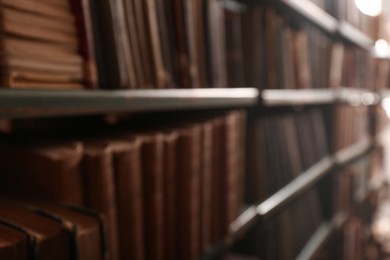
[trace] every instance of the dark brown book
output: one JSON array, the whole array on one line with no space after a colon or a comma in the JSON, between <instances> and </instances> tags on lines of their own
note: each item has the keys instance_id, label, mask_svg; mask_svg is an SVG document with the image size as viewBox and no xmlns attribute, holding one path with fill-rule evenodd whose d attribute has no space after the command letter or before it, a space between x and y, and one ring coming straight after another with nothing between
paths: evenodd
<instances>
[{"instance_id":1,"label":"dark brown book","mask_svg":"<svg viewBox=\"0 0 390 260\"><path fill-rule=\"evenodd\" d=\"M27 198L23 196L16 196L16 198L12 197L9 202L22 207L23 207L32 211L39 215L54 219L59 222L65 227L66 227L74 242L71 247L70 251L73 258L77 259L94 260L101 260L105 259L105 250L103 242L102 244L104 234L99 217L69 207L41 199Z\"/></svg>"},{"instance_id":2,"label":"dark brown book","mask_svg":"<svg viewBox=\"0 0 390 260\"><path fill-rule=\"evenodd\" d=\"M116 192L114 170L114 151L108 142L87 142L85 144L85 148L83 160L84 181L84 185L86 197L86 205L91 208L102 214L103 219L105 223L107 236L106 238L111 259L119 259L118 231L117 218L116 196Z\"/></svg>"},{"instance_id":3,"label":"dark brown book","mask_svg":"<svg viewBox=\"0 0 390 260\"><path fill-rule=\"evenodd\" d=\"M27 260L31 257L30 252L30 248L28 235L20 229L11 224L8 224L0 220L0 259L15 260Z\"/></svg>"},{"instance_id":4,"label":"dark brown book","mask_svg":"<svg viewBox=\"0 0 390 260\"><path fill-rule=\"evenodd\" d=\"M190 70L190 56L189 49L188 44L189 46L188 40L186 36L186 16L185 2L190 2L183 0L173 0L173 6L175 21L174 23L175 27L175 34L176 38L175 45L176 49L175 50L175 67L178 72L179 70L179 81L178 83L181 88L190 88L192 85Z\"/></svg>"},{"instance_id":5,"label":"dark brown book","mask_svg":"<svg viewBox=\"0 0 390 260\"><path fill-rule=\"evenodd\" d=\"M218 0L208 0L206 8L206 14L208 21L207 27L209 27L208 32L209 45L211 58L211 79L212 83L211 86L220 88L223 87L227 87L228 84L227 79L226 56L226 48L224 43L225 39L225 36L224 11L223 7Z\"/></svg>"},{"instance_id":6,"label":"dark brown book","mask_svg":"<svg viewBox=\"0 0 390 260\"><path fill-rule=\"evenodd\" d=\"M0 144L0 154L4 161L0 166L3 188L23 191L46 197L52 199L75 204L84 204L83 179L81 165L83 150L83 145L78 142L49 142L40 140L34 143L14 144Z\"/></svg>"},{"instance_id":7,"label":"dark brown book","mask_svg":"<svg viewBox=\"0 0 390 260\"><path fill-rule=\"evenodd\" d=\"M244 77L243 55L242 32L242 16L239 12L235 13L230 11L225 11L225 21L226 35L225 33L226 41L226 56L228 84L229 87L241 87L245 86Z\"/></svg>"},{"instance_id":8,"label":"dark brown book","mask_svg":"<svg viewBox=\"0 0 390 260\"><path fill-rule=\"evenodd\" d=\"M149 46L150 39L148 34L147 21L147 16L146 12L147 10L145 1L135 0L133 3L135 22L137 29L136 33L138 37L139 43L139 50L141 57L142 65L145 77L145 84L141 87L146 88L150 88L157 87L153 84L157 81L156 80L154 72L152 52ZM134 31L129 33L135 33Z\"/></svg>"},{"instance_id":9,"label":"dark brown book","mask_svg":"<svg viewBox=\"0 0 390 260\"><path fill-rule=\"evenodd\" d=\"M1 199L0 204L0 219L8 223L10 223L26 231L34 242L34 246L33 250L34 254L34 259L38 259L47 260L52 259L71 260L71 255L70 238L67 230L59 221L37 214L32 211L16 205L6 200Z\"/></svg>"},{"instance_id":10,"label":"dark brown book","mask_svg":"<svg viewBox=\"0 0 390 260\"><path fill-rule=\"evenodd\" d=\"M170 0L166 0L164 1L155 1L157 14L159 34L161 47L162 57L163 66L165 70L165 74L163 78L162 78L165 88L174 88L176 85L175 78L176 80L176 72L174 69L174 45L173 47L174 42L173 33L174 27L171 22L174 17L168 17L172 13L172 8Z\"/></svg>"},{"instance_id":11,"label":"dark brown book","mask_svg":"<svg viewBox=\"0 0 390 260\"><path fill-rule=\"evenodd\" d=\"M146 23L148 32L149 46L149 50L151 53L154 76L155 81L153 83L155 88L163 88L167 87L169 83L169 76L165 67L162 50L162 42L160 36L159 30L159 26L164 26L164 23L160 25L157 10L157 2L162 2L157 0L146 0L145 3Z\"/></svg>"},{"instance_id":12,"label":"dark brown book","mask_svg":"<svg viewBox=\"0 0 390 260\"><path fill-rule=\"evenodd\" d=\"M264 9L259 6L255 6L257 7L251 8L244 13L242 17L242 32L243 38L242 42L243 46L243 56L245 79L245 85L249 87L264 88L265 79L264 66Z\"/></svg>"},{"instance_id":13,"label":"dark brown book","mask_svg":"<svg viewBox=\"0 0 390 260\"><path fill-rule=\"evenodd\" d=\"M201 152L201 129L197 126L193 126L186 129L177 130L179 135L177 146L177 169L179 174L178 177L178 194L179 216L178 220L179 240L178 251L179 249L179 259L198 259L200 255L200 186Z\"/></svg>"},{"instance_id":14,"label":"dark brown book","mask_svg":"<svg viewBox=\"0 0 390 260\"><path fill-rule=\"evenodd\" d=\"M204 251L211 246L214 241L212 239L212 219L213 207L216 207L217 205L213 203L213 173L212 175L214 161L213 160L213 148L214 144L213 139L213 125L211 120L201 124L202 133L201 160L200 187L200 231L200 240L201 250Z\"/></svg>"},{"instance_id":15,"label":"dark brown book","mask_svg":"<svg viewBox=\"0 0 390 260\"><path fill-rule=\"evenodd\" d=\"M165 212L164 202L164 135L160 133L153 134L142 135L141 158L142 179L143 187L143 197L144 201L143 205L144 213L144 227L145 249L145 259L164 259L164 242L165 238L164 229L164 210Z\"/></svg>"},{"instance_id":16,"label":"dark brown book","mask_svg":"<svg viewBox=\"0 0 390 260\"><path fill-rule=\"evenodd\" d=\"M177 227L178 217L178 187L177 154L177 149L178 133L175 131L174 131L164 134L164 197L165 213L164 217L165 225L165 238L164 242L165 252L165 259L178 259L178 250L177 250L179 242L178 237Z\"/></svg>"},{"instance_id":17,"label":"dark brown book","mask_svg":"<svg viewBox=\"0 0 390 260\"><path fill-rule=\"evenodd\" d=\"M95 42L98 65L100 85L105 88L126 88L130 86L130 81L128 71L128 65L126 60L129 56L129 52L125 53L123 41L126 41L126 26L123 17L124 8L120 9L123 5L117 1L109 0L107 1L90 1L92 18L95 37ZM126 45L128 49L130 45Z\"/></svg>"}]
</instances>

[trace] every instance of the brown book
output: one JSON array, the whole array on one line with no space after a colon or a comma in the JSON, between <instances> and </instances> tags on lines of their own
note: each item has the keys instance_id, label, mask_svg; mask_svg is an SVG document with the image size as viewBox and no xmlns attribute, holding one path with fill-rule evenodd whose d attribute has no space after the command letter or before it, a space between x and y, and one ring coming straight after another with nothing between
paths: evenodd
<instances>
[{"instance_id":1,"label":"brown book","mask_svg":"<svg viewBox=\"0 0 390 260\"><path fill-rule=\"evenodd\" d=\"M77 65L68 64L64 63L49 61L45 61L41 59L36 59L20 57L4 56L3 55L1 65L7 68L14 69L30 70L31 71L60 73L73 76L73 75L78 76L83 75L83 68L81 64Z\"/></svg>"},{"instance_id":2,"label":"brown book","mask_svg":"<svg viewBox=\"0 0 390 260\"><path fill-rule=\"evenodd\" d=\"M7 21L9 22L27 24L30 26L34 26L51 30L62 33L76 36L77 29L74 23L70 23L63 20L59 20L33 13L7 7L8 6L2 6L0 9L3 21Z\"/></svg>"},{"instance_id":3,"label":"brown book","mask_svg":"<svg viewBox=\"0 0 390 260\"><path fill-rule=\"evenodd\" d=\"M94 39L92 24L92 19L90 11L91 7L90 8L89 0L84 0L80 1L76 0L72 0L72 10L75 15L77 23L78 34L79 40L79 52L84 59L84 71L85 77L84 81L87 87L91 89L97 88L98 79L95 50Z\"/></svg>"},{"instance_id":4,"label":"brown book","mask_svg":"<svg viewBox=\"0 0 390 260\"><path fill-rule=\"evenodd\" d=\"M139 40L139 50L141 57L142 65L145 77L144 76L145 84L141 88L152 88L156 86L154 84L156 81L155 75L153 69L153 59L151 50L149 47L150 38L148 38L148 30L146 21L147 17L146 10L146 5L145 1L141 0L133 0L134 15L136 24L138 40Z\"/></svg>"},{"instance_id":5,"label":"brown book","mask_svg":"<svg viewBox=\"0 0 390 260\"><path fill-rule=\"evenodd\" d=\"M262 7L256 6L257 7L251 8L244 13L242 17L242 34L243 38L242 42L243 46L243 56L245 79L245 86L250 87L263 88L265 84L264 78L265 74L264 72L263 74L264 68L264 11Z\"/></svg>"},{"instance_id":6,"label":"brown book","mask_svg":"<svg viewBox=\"0 0 390 260\"><path fill-rule=\"evenodd\" d=\"M144 201L143 205L144 211L144 226L145 250L145 259L164 259L164 209L165 211L164 202L164 136L160 133L156 133L154 134L142 135L141 158L142 179L143 187L143 195Z\"/></svg>"},{"instance_id":7,"label":"brown book","mask_svg":"<svg viewBox=\"0 0 390 260\"><path fill-rule=\"evenodd\" d=\"M228 86L231 87L241 87L245 86L244 77L243 55L242 34L242 17L240 13L234 13L229 11L225 11L226 43L226 60L227 64Z\"/></svg>"},{"instance_id":8,"label":"brown book","mask_svg":"<svg viewBox=\"0 0 390 260\"><path fill-rule=\"evenodd\" d=\"M83 65L83 58L75 52L78 50L63 49L59 46L55 44L41 43L34 42L10 37L4 37L1 42L2 46L2 55L19 58L36 59L49 62L54 62L71 65L79 67Z\"/></svg>"},{"instance_id":9,"label":"brown book","mask_svg":"<svg viewBox=\"0 0 390 260\"><path fill-rule=\"evenodd\" d=\"M0 259L15 260L27 260L31 257L29 253L30 247L28 237L28 235L20 229L16 227L12 224L6 223L0 220Z\"/></svg>"},{"instance_id":10,"label":"brown book","mask_svg":"<svg viewBox=\"0 0 390 260\"><path fill-rule=\"evenodd\" d=\"M164 187L165 189L164 196L165 216L164 214L165 228L165 239L164 243L165 251L165 259L178 259L178 243L179 243L177 230L178 214L178 187L177 154L177 149L178 133L175 131L173 131L164 135Z\"/></svg>"},{"instance_id":11,"label":"brown book","mask_svg":"<svg viewBox=\"0 0 390 260\"><path fill-rule=\"evenodd\" d=\"M343 68L343 64L344 46L340 43L333 43L332 46L331 53L330 68L329 83L331 88L336 88L341 86L342 74Z\"/></svg>"},{"instance_id":12,"label":"brown book","mask_svg":"<svg viewBox=\"0 0 390 260\"><path fill-rule=\"evenodd\" d=\"M179 259L198 259L200 255L200 231L200 184L201 150L201 129L197 126L193 126L186 129L182 129L178 130L179 136L177 146L177 169L179 174L178 177L178 199L179 215L178 219L179 239L179 243L178 247L179 253Z\"/></svg>"},{"instance_id":13,"label":"brown book","mask_svg":"<svg viewBox=\"0 0 390 260\"><path fill-rule=\"evenodd\" d=\"M78 48L78 39L76 34L65 33L54 29L42 27L37 25L26 22L26 21L15 18L15 21L11 20L3 20L0 30L4 33L10 34L11 36L15 36L19 37L26 38L36 41L41 41L45 42L54 43L61 45L69 46L69 48Z\"/></svg>"},{"instance_id":14,"label":"brown book","mask_svg":"<svg viewBox=\"0 0 390 260\"><path fill-rule=\"evenodd\" d=\"M22 207L23 207L32 211L39 215L54 219L59 222L68 229L71 236L75 243L71 247L71 254L76 259L95 260L103 260L105 256L104 246L102 242L103 240L103 232L99 218L85 212L79 211L70 207L41 199L27 198L23 196L17 196L9 202Z\"/></svg>"},{"instance_id":15,"label":"brown book","mask_svg":"<svg viewBox=\"0 0 390 260\"><path fill-rule=\"evenodd\" d=\"M1 199L0 204L0 219L8 223L10 223L26 231L34 242L34 246L33 250L34 254L34 259L38 259L47 260L52 259L71 260L71 255L70 238L67 230L59 221L37 214L32 211L16 205L6 200Z\"/></svg>"},{"instance_id":16,"label":"brown book","mask_svg":"<svg viewBox=\"0 0 390 260\"><path fill-rule=\"evenodd\" d=\"M14 144L0 144L0 154L4 161L0 166L0 170L2 177L2 184L3 188L23 191L46 197L52 199L75 204L83 204L84 200L83 186L83 179L81 166L81 162L83 151L83 145L78 142L49 142L40 140L34 143Z\"/></svg>"},{"instance_id":17,"label":"brown book","mask_svg":"<svg viewBox=\"0 0 390 260\"><path fill-rule=\"evenodd\" d=\"M102 214L103 220L104 220L107 232L107 243L111 259L119 259L118 231L117 218L116 196L116 192L114 170L114 157L112 149L109 143L89 141L85 142L85 148L83 160L84 181L84 185L86 197L86 205L91 208Z\"/></svg>"},{"instance_id":18,"label":"brown book","mask_svg":"<svg viewBox=\"0 0 390 260\"><path fill-rule=\"evenodd\" d=\"M295 32L294 42L293 40L295 57L294 57L296 69L296 83L299 88L312 88L311 69L309 63L308 40L307 32L303 30Z\"/></svg>"},{"instance_id":19,"label":"brown book","mask_svg":"<svg viewBox=\"0 0 390 260\"><path fill-rule=\"evenodd\" d=\"M137 82L135 86L137 88L143 88L146 84L148 76L145 71L141 53L141 45L140 38L137 32L137 24L135 11L135 7L133 1L122 1L125 9L125 19L127 32L126 37L129 37L129 43L131 50L133 62L134 66L135 65L134 69Z\"/></svg>"},{"instance_id":20,"label":"brown book","mask_svg":"<svg viewBox=\"0 0 390 260\"><path fill-rule=\"evenodd\" d=\"M58 7L39 1L32 2L27 0L2 0L0 3L3 6L10 7L15 9L24 11L43 16L44 17L49 17L52 19L61 20L70 24L74 23L75 19L71 13L65 9Z\"/></svg>"},{"instance_id":21,"label":"brown book","mask_svg":"<svg viewBox=\"0 0 390 260\"><path fill-rule=\"evenodd\" d=\"M209 35L208 34L210 52L211 56L211 69L212 87L227 87L228 84L227 79L226 56L226 48L224 43L225 39L224 11L222 6L218 0L208 0L207 3L207 11L206 15L208 19Z\"/></svg>"},{"instance_id":22,"label":"brown book","mask_svg":"<svg viewBox=\"0 0 390 260\"><path fill-rule=\"evenodd\" d=\"M202 135L201 158L200 186L200 229L200 239L201 251L205 251L214 242L212 239L212 215L213 207L218 206L213 203L212 197L213 193L213 176L212 174L214 161L213 160L213 148L214 144L213 139L213 125L211 120L201 124Z\"/></svg>"},{"instance_id":23,"label":"brown book","mask_svg":"<svg viewBox=\"0 0 390 260\"><path fill-rule=\"evenodd\" d=\"M157 2L161 2L161 0L146 0L145 3L146 20L150 50L153 62L153 68L155 81L154 82L154 88L164 88L168 86L169 78L169 74L168 76L167 70L164 65L162 49L162 42L160 38L159 29L159 19L157 11L157 6L158 8ZM163 26L164 24L160 25Z\"/></svg>"},{"instance_id":24,"label":"brown book","mask_svg":"<svg viewBox=\"0 0 390 260\"><path fill-rule=\"evenodd\" d=\"M186 33L186 8L185 2L189 2L191 1L179 0L172 0L173 7L175 20L174 22L175 28L175 48L175 66L177 71L179 71L179 78L178 85L182 88L190 88L192 85L192 81L190 71L190 60L189 45Z\"/></svg>"},{"instance_id":25,"label":"brown book","mask_svg":"<svg viewBox=\"0 0 390 260\"><path fill-rule=\"evenodd\" d=\"M142 161L141 163L142 153L141 148L142 142L139 138L129 137L117 144L116 144L114 160L115 165L116 203L118 211L118 223L120 254L121 258L128 259L144 259L146 246L145 241L145 237L144 226L146 221L144 211L144 191L142 175Z\"/></svg>"}]
</instances>

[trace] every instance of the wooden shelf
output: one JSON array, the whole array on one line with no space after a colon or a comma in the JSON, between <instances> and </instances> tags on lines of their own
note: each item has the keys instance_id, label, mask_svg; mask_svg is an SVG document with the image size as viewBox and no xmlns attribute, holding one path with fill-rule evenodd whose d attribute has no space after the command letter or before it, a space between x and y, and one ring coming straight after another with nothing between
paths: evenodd
<instances>
[{"instance_id":1,"label":"wooden shelf","mask_svg":"<svg viewBox=\"0 0 390 260\"><path fill-rule=\"evenodd\" d=\"M257 213L261 218L265 219L269 217L285 206L287 204L294 198L310 187L315 183L332 168L333 164L331 157L327 156L311 167L287 185L281 189L276 193L257 206Z\"/></svg>"},{"instance_id":2,"label":"wooden shelf","mask_svg":"<svg viewBox=\"0 0 390 260\"><path fill-rule=\"evenodd\" d=\"M270 89L262 90L261 93L262 105L269 107L277 106L304 105L312 105L331 104L336 102L341 103L345 103L354 106L364 105L365 106L370 106L378 104L381 100L381 96L375 92L359 89L343 87L332 89Z\"/></svg>"},{"instance_id":3,"label":"wooden shelf","mask_svg":"<svg viewBox=\"0 0 390 260\"><path fill-rule=\"evenodd\" d=\"M305 18L305 19L321 28L323 30L330 34L336 34L338 30L338 21L333 17L325 11L312 2L305 0L281 0L280 2L285 6L291 10Z\"/></svg>"},{"instance_id":4,"label":"wooden shelf","mask_svg":"<svg viewBox=\"0 0 390 260\"><path fill-rule=\"evenodd\" d=\"M370 52L371 53L373 45L374 45L374 41L366 35L361 31L354 27L352 25L345 21L340 21L338 25L338 32L342 38L343 38L356 45Z\"/></svg>"},{"instance_id":5,"label":"wooden shelf","mask_svg":"<svg viewBox=\"0 0 390 260\"><path fill-rule=\"evenodd\" d=\"M372 139L367 137L356 143L340 151L336 152L334 156L334 160L335 166L339 166L337 167L343 166L348 163L358 158L367 152L372 148L374 144Z\"/></svg>"},{"instance_id":6,"label":"wooden shelf","mask_svg":"<svg viewBox=\"0 0 390 260\"><path fill-rule=\"evenodd\" d=\"M228 234L224 239L220 241L207 251L201 258L203 260L214 259L224 252L242 235L255 224L257 217L256 206L248 206L235 221L230 224Z\"/></svg>"},{"instance_id":7,"label":"wooden shelf","mask_svg":"<svg viewBox=\"0 0 390 260\"><path fill-rule=\"evenodd\" d=\"M354 106L364 105L365 106L371 106L379 104L381 101L381 95L372 91L364 90L365 89L360 89L345 87L340 87L334 90L334 94L336 98L339 103L345 103Z\"/></svg>"},{"instance_id":8,"label":"wooden shelf","mask_svg":"<svg viewBox=\"0 0 390 260\"><path fill-rule=\"evenodd\" d=\"M331 236L333 232L337 230L342 226L343 226L348 217L347 213L342 212L337 214L329 221L324 222L317 230L313 235L309 241L301 251L299 255L295 258L298 260L304 260L313 259L322 247Z\"/></svg>"},{"instance_id":9,"label":"wooden shelf","mask_svg":"<svg viewBox=\"0 0 390 260\"><path fill-rule=\"evenodd\" d=\"M304 105L327 104L334 103L336 99L333 91L328 89L269 89L261 91L261 95L263 106L279 106L300 105Z\"/></svg>"},{"instance_id":10,"label":"wooden shelf","mask_svg":"<svg viewBox=\"0 0 390 260\"><path fill-rule=\"evenodd\" d=\"M53 116L78 115L87 115L116 112L160 111L169 110L197 109L206 108L217 108L251 106L257 104L258 98L258 90L254 88L217 88L213 89L177 89L155 90L108 90L58 91L42 91L16 90L0 89L0 118L23 118Z\"/></svg>"}]
</instances>

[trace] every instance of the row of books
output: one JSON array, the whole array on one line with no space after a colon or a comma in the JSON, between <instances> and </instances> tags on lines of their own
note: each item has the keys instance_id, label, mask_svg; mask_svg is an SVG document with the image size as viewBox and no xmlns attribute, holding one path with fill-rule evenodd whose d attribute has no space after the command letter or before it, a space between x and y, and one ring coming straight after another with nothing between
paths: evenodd
<instances>
[{"instance_id":1,"label":"row of books","mask_svg":"<svg viewBox=\"0 0 390 260\"><path fill-rule=\"evenodd\" d=\"M370 136L369 121L369 109L364 106L355 106L357 107L342 104L338 104L334 111L333 134L333 148L334 152L339 151L361 140Z\"/></svg>"},{"instance_id":2,"label":"row of books","mask_svg":"<svg viewBox=\"0 0 390 260\"><path fill-rule=\"evenodd\" d=\"M297 112L298 113L262 118L258 119L250 129L248 139L253 140L249 145L249 149L248 158L249 162L246 193L248 201L254 202L258 202L266 198L276 192L311 166L328 154L327 136L323 116L321 110L314 109L309 111Z\"/></svg>"},{"instance_id":3,"label":"row of books","mask_svg":"<svg viewBox=\"0 0 390 260\"><path fill-rule=\"evenodd\" d=\"M306 25L269 6L258 5L254 7L241 4L232 5L218 0L190 2L181 0L158 1L154 0L132 2L107 0L99 2L83 0L40 1L39 5L32 5L23 0L2 2L0 7L5 23L2 29L3 66L2 81L5 87L16 88L78 89L83 87L94 88L185 88L218 87L299 88L325 88L331 86L372 86L368 81L371 69L375 74L376 66L371 65L369 54L350 46L334 47L336 43L314 26Z\"/></svg>"},{"instance_id":4,"label":"row of books","mask_svg":"<svg viewBox=\"0 0 390 260\"><path fill-rule=\"evenodd\" d=\"M96 85L96 66L91 58L94 54L91 40L91 24L87 1L60 0L56 1L39 1L33 4L24 0L1 1L0 10L2 16L1 39L2 58L1 69L1 84L6 87L15 88L74 89L80 89L86 86L92 87Z\"/></svg>"},{"instance_id":5,"label":"row of books","mask_svg":"<svg viewBox=\"0 0 390 260\"><path fill-rule=\"evenodd\" d=\"M229 225L240 213L243 208L245 120L245 113L238 110L207 118L177 121L177 117L171 124L166 122L163 127L152 127L153 131L147 129L127 130L123 129L100 135L80 138L69 137L53 140L38 138L29 141L25 138L8 136L0 143L0 154L3 163L0 164L1 190L40 196L58 203L84 206L101 214L105 225L107 246L110 259L198 259L203 252L227 234ZM6 221L21 227L33 239L40 239L37 234L28 230L29 225L34 223L14 223L11 217ZM0 219L9 214L6 208L1 207ZM82 245L75 241L79 247L87 246L86 250L94 246L87 243ZM50 253L46 254L44 259L50 259Z\"/></svg>"}]
</instances>

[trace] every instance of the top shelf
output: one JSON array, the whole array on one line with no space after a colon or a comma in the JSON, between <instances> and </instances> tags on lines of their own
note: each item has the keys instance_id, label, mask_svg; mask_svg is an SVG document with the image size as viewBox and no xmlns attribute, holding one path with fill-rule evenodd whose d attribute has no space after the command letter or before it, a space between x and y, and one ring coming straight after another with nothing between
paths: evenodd
<instances>
[{"instance_id":1,"label":"top shelf","mask_svg":"<svg viewBox=\"0 0 390 260\"><path fill-rule=\"evenodd\" d=\"M0 89L0 118L23 118L57 116L78 115L89 115L105 113L118 112L162 111L192 109L211 108L225 108L249 106L257 104L258 98L258 90L254 88L217 88L213 89L175 89L153 90L97 90L69 91L44 91L16 90Z\"/></svg>"},{"instance_id":2,"label":"top shelf","mask_svg":"<svg viewBox=\"0 0 390 260\"><path fill-rule=\"evenodd\" d=\"M300 15L310 22L314 24L323 30L330 34L339 36L344 39L366 50L371 52L374 42L371 38L347 22L342 20L340 21L325 11L315 4L307 0L280 0L280 3L286 7L293 12Z\"/></svg>"}]
</instances>

